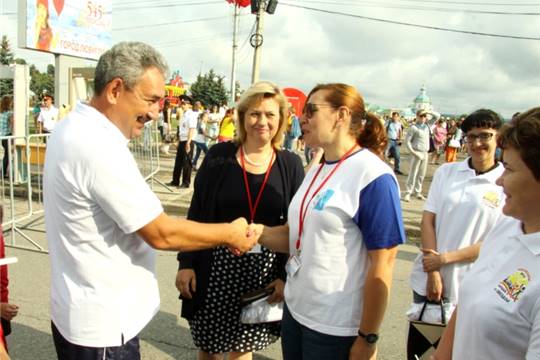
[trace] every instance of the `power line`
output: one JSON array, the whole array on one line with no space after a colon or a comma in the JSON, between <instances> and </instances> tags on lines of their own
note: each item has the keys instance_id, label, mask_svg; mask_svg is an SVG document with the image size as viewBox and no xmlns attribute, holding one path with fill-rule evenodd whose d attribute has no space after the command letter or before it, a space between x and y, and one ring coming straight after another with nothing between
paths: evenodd
<instances>
[{"instance_id":1,"label":"power line","mask_svg":"<svg viewBox=\"0 0 540 360\"><path fill-rule=\"evenodd\" d=\"M227 15L222 16L205 18L193 19L170 22L146 25L141 25L124 27L114 28L113 26L113 31L118 31L134 29L146 29L146 28L163 26L172 25L177 25L182 23L201 22L209 21L222 20L228 19L228 15Z\"/></svg>"},{"instance_id":2,"label":"power line","mask_svg":"<svg viewBox=\"0 0 540 360\"><path fill-rule=\"evenodd\" d=\"M114 11L137 10L151 8L153 9L158 8L174 7L181 6L193 6L213 4L222 4L224 1L206 1L202 2L182 3L159 4L154 4L154 3L146 5L141 6L137 6L123 7L121 6L114 8ZM136 4L140 5L140 2L135 2L131 3L124 3L127 4Z\"/></svg>"},{"instance_id":3,"label":"power line","mask_svg":"<svg viewBox=\"0 0 540 360\"><path fill-rule=\"evenodd\" d=\"M529 6L540 7L540 2L528 3L502 3L480 2L456 1L446 1L424 0L395 0L393 1L407 2L430 3L438 4L459 5L485 6L510 6L514 7L521 6ZM332 2L332 4L336 4L336 2ZM358 4L358 1L353 3Z\"/></svg>"},{"instance_id":4,"label":"power line","mask_svg":"<svg viewBox=\"0 0 540 360\"><path fill-rule=\"evenodd\" d=\"M478 6L478 5L482 6L486 5L491 6L536 6L536 7L540 6L540 3L537 2L533 3L502 3L480 2L457 1L447 1L425 0L397 0L395 1L415 2L426 3L447 4L470 5Z\"/></svg>"},{"instance_id":5,"label":"power line","mask_svg":"<svg viewBox=\"0 0 540 360\"><path fill-rule=\"evenodd\" d=\"M339 15L356 18L368 20L385 23L422 28L443 31L467 34L493 37L502 38L507 38L523 40L535 40L539 42L540 38L534 37L527 37L508 35L487 33L454 29L423 25L403 22L384 19L370 17L327 10L320 9L304 6L291 4L283 2L280 2L280 5L304 9L319 12L330 14Z\"/></svg>"},{"instance_id":6,"label":"power line","mask_svg":"<svg viewBox=\"0 0 540 360\"><path fill-rule=\"evenodd\" d=\"M292 0L296 2L313 4L332 5L361 6L368 7L402 9L417 10L424 11L447 12L474 13L496 15L511 15L532 16L536 16L540 15L540 12L519 12L497 11L478 10L468 9L464 9L442 8L421 6L401 5L379 2L368 2L364 1L360 2L334 2L318 0L311 1L309 0Z\"/></svg>"}]
</instances>

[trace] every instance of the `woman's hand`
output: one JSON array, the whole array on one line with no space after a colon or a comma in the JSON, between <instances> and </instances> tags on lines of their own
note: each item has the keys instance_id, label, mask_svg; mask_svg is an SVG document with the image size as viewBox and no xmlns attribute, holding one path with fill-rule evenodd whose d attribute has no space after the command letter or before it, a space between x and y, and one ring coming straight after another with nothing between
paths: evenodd
<instances>
[{"instance_id":1,"label":"woman's hand","mask_svg":"<svg viewBox=\"0 0 540 360\"><path fill-rule=\"evenodd\" d=\"M175 284L181 295L183 297L187 299L192 299L192 292L196 292L196 277L195 273L193 269L183 269L178 271L176 278Z\"/></svg>"},{"instance_id":2,"label":"woman's hand","mask_svg":"<svg viewBox=\"0 0 540 360\"><path fill-rule=\"evenodd\" d=\"M438 271L428 272L427 277L426 292L426 296L428 300L433 301L440 302L442 296L443 290L443 284L441 276Z\"/></svg>"},{"instance_id":3,"label":"woman's hand","mask_svg":"<svg viewBox=\"0 0 540 360\"><path fill-rule=\"evenodd\" d=\"M425 272L439 271L442 266L446 265L445 255L440 253L434 250L430 249L421 249L424 255L422 260L424 273Z\"/></svg>"},{"instance_id":4,"label":"woman's hand","mask_svg":"<svg viewBox=\"0 0 540 360\"><path fill-rule=\"evenodd\" d=\"M368 344L362 337L358 337L353 344L350 351L349 356L349 360L375 360L377 356L377 348L375 344Z\"/></svg>"},{"instance_id":5,"label":"woman's hand","mask_svg":"<svg viewBox=\"0 0 540 360\"><path fill-rule=\"evenodd\" d=\"M0 313L2 318L8 321L10 321L16 316L17 316L19 308L17 305L6 303L1 303L0 306Z\"/></svg>"},{"instance_id":6,"label":"woman's hand","mask_svg":"<svg viewBox=\"0 0 540 360\"><path fill-rule=\"evenodd\" d=\"M271 304L276 303L278 303L284 300L284 282L280 279L276 279L267 286L266 288L273 288L273 292L266 301Z\"/></svg>"}]
</instances>

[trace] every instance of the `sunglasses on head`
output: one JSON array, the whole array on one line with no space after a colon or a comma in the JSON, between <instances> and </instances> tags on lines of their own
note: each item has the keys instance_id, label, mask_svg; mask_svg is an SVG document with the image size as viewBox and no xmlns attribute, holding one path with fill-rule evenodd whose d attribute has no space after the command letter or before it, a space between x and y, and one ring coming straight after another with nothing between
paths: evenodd
<instances>
[{"instance_id":1,"label":"sunglasses on head","mask_svg":"<svg viewBox=\"0 0 540 360\"><path fill-rule=\"evenodd\" d=\"M312 115L319 110L319 107L333 107L332 105L328 104L320 104L310 103L306 103L302 111L302 114L308 117L314 116Z\"/></svg>"}]
</instances>

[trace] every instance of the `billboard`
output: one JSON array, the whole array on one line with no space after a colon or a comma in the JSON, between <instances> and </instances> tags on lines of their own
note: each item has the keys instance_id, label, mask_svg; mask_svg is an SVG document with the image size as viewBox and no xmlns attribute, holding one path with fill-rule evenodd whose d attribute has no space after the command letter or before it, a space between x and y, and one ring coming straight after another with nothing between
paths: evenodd
<instances>
[{"instance_id":1,"label":"billboard","mask_svg":"<svg viewBox=\"0 0 540 360\"><path fill-rule=\"evenodd\" d=\"M112 0L25 0L26 4L24 9L25 37L22 47L47 52L97 60L101 54L112 46Z\"/></svg>"}]
</instances>

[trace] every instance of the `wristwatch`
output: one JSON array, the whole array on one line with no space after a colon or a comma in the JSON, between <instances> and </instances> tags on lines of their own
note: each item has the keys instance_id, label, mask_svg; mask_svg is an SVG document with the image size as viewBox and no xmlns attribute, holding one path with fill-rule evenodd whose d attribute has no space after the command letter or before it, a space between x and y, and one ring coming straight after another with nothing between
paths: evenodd
<instances>
[{"instance_id":1,"label":"wristwatch","mask_svg":"<svg viewBox=\"0 0 540 360\"><path fill-rule=\"evenodd\" d=\"M373 333L365 334L360 331L362 330L359 330L358 333L359 336L363 338L369 344L374 344L378 341L379 337L378 335Z\"/></svg>"}]
</instances>

